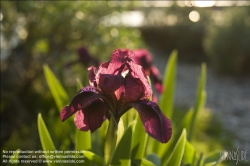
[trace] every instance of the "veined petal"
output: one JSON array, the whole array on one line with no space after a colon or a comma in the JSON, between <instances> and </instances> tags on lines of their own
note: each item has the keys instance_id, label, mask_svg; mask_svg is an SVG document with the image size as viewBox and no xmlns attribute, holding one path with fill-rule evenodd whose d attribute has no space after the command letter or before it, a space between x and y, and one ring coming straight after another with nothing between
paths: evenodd
<instances>
[{"instance_id":1,"label":"veined petal","mask_svg":"<svg viewBox=\"0 0 250 166\"><path fill-rule=\"evenodd\" d=\"M113 101L117 101L120 100L121 97L124 92L124 83L125 79L120 75L114 75L104 74L100 74L98 82L98 85L99 87L105 95L111 97L111 98Z\"/></svg>"},{"instance_id":2,"label":"veined petal","mask_svg":"<svg viewBox=\"0 0 250 166\"><path fill-rule=\"evenodd\" d=\"M127 75L125 81L125 91L124 95L122 99L123 102L126 103L135 101L140 100L140 98L144 95L145 91L144 92L143 84L140 79L136 78L131 77L133 76Z\"/></svg>"},{"instance_id":3,"label":"veined petal","mask_svg":"<svg viewBox=\"0 0 250 166\"><path fill-rule=\"evenodd\" d=\"M114 51L113 52L111 56L111 63L115 63L113 62L117 63L124 64L122 63L128 62L132 60L132 57L134 57L134 52L128 49L118 49Z\"/></svg>"},{"instance_id":4,"label":"veined petal","mask_svg":"<svg viewBox=\"0 0 250 166\"><path fill-rule=\"evenodd\" d=\"M126 63L132 61L131 57L135 55L134 54L131 50L125 49L118 49L114 51L111 56L111 60L108 62L102 63L99 68L98 70L97 77L99 77L99 73L102 74L108 74L117 75L122 73L120 72L123 72Z\"/></svg>"},{"instance_id":5,"label":"veined petal","mask_svg":"<svg viewBox=\"0 0 250 166\"><path fill-rule=\"evenodd\" d=\"M172 129L170 120L162 113L159 107L156 103L146 100L142 100L144 101L135 102L131 103L131 107L132 105L138 112L140 116L140 118L144 126L146 132L152 137L163 143L165 143L169 141L171 137L172 133Z\"/></svg>"},{"instance_id":6,"label":"veined petal","mask_svg":"<svg viewBox=\"0 0 250 166\"><path fill-rule=\"evenodd\" d=\"M70 106L65 106L60 113L60 117L62 121L64 121L77 111L82 109L83 108L87 106L92 102L100 98L105 99L105 97L97 88L90 86L86 87L84 87L78 92L69 105Z\"/></svg>"},{"instance_id":7,"label":"veined petal","mask_svg":"<svg viewBox=\"0 0 250 166\"><path fill-rule=\"evenodd\" d=\"M89 131L93 132L101 126L104 120L106 120L105 113L108 109L104 102L100 100L96 100L86 107L81 110L77 111L76 116L75 114L74 120L75 124L79 130L86 131L91 130Z\"/></svg>"},{"instance_id":8,"label":"veined petal","mask_svg":"<svg viewBox=\"0 0 250 166\"><path fill-rule=\"evenodd\" d=\"M129 64L128 67L130 71L129 75L135 79L136 79L140 80L142 85L144 89L144 94L142 96L141 100L143 99L147 99L151 97L152 95L152 90L146 77L141 66L133 63L127 63Z\"/></svg>"}]
</instances>

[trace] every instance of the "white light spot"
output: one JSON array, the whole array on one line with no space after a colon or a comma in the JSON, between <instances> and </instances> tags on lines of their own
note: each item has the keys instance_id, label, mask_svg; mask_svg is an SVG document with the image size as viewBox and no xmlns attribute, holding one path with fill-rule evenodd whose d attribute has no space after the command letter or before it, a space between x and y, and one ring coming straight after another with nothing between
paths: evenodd
<instances>
[{"instance_id":1,"label":"white light spot","mask_svg":"<svg viewBox=\"0 0 250 166\"><path fill-rule=\"evenodd\" d=\"M248 1L236 1L236 6L246 6L250 5L250 2Z\"/></svg>"},{"instance_id":2,"label":"white light spot","mask_svg":"<svg viewBox=\"0 0 250 166\"><path fill-rule=\"evenodd\" d=\"M191 7L193 6L191 1L187 0L185 2L185 4L186 6Z\"/></svg>"},{"instance_id":3,"label":"white light spot","mask_svg":"<svg viewBox=\"0 0 250 166\"><path fill-rule=\"evenodd\" d=\"M0 21L2 21L4 17L2 13L0 13Z\"/></svg>"},{"instance_id":4,"label":"white light spot","mask_svg":"<svg viewBox=\"0 0 250 166\"><path fill-rule=\"evenodd\" d=\"M216 4L214 5L219 6L234 6L232 5L236 2L232 1L216 1Z\"/></svg>"},{"instance_id":5,"label":"white light spot","mask_svg":"<svg viewBox=\"0 0 250 166\"><path fill-rule=\"evenodd\" d=\"M122 12L121 15L121 20L123 25L128 26L137 27L142 25L144 20L144 17L143 12L139 11L133 11L129 12Z\"/></svg>"},{"instance_id":6,"label":"white light spot","mask_svg":"<svg viewBox=\"0 0 250 166\"><path fill-rule=\"evenodd\" d=\"M207 1L195 0L195 6L200 7L211 7L215 5L216 1L210 0L211 1Z\"/></svg>"},{"instance_id":7,"label":"white light spot","mask_svg":"<svg viewBox=\"0 0 250 166\"><path fill-rule=\"evenodd\" d=\"M77 11L75 15L77 19L82 20L85 18L85 14L81 11Z\"/></svg>"},{"instance_id":8,"label":"white light spot","mask_svg":"<svg viewBox=\"0 0 250 166\"><path fill-rule=\"evenodd\" d=\"M129 70L127 70L121 73L122 77L124 77L124 79L129 72Z\"/></svg>"},{"instance_id":9,"label":"white light spot","mask_svg":"<svg viewBox=\"0 0 250 166\"><path fill-rule=\"evenodd\" d=\"M115 14L116 15L112 15L110 18L110 20L109 20L112 25L119 25L120 24L120 20L119 15Z\"/></svg>"},{"instance_id":10,"label":"white light spot","mask_svg":"<svg viewBox=\"0 0 250 166\"><path fill-rule=\"evenodd\" d=\"M166 21L167 25L168 25L172 26L177 24L178 20L178 17L177 16L173 14L169 14L168 16L167 14Z\"/></svg>"},{"instance_id":11,"label":"white light spot","mask_svg":"<svg viewBox=\"0 0 250 166\"><path fill-rule=\"evenodd\" d=\"M127 44L129 40L128 37L124 36L121 38L121 42L124 44Z\"/></svg>"},{"instance_id":12,"label":"white light spot","mask_svg":"<svg viewBox=\"0 0 250 166\"><path fill-rule=\"evenodd\" d=\"M19 25L24 26L26 24L27 20L25 17L22 16L18 18L17 21L19 24Z\"/></svg>"},{"instance_id":13,"label":"white light spot","mask_svg":"<svg viewBox=\"0 0 250 166\"><path fill-rule=\"evenodd\" d=\"M185 1L182 1L178 0L177 3L180 7L185 7L186 6Z\"/></svg>"},{"instance_id":14,"label":"white light spot","mask_svg":"<svg viewBox=\"0 0 250 166\"><path fill-rule=\"evenodd\" d=\"M21 29L18 31L18 35L21 40L27 39L26 38L28 35L27 31L25 29Z\"/></svg>"},{"instance_id":15,"label":"white light spot","mask_svg":"<svg viewBox=\"0 0 250 166\"><path fill-rule=\"evenodd\" d=\"M171 7L174 3L174 1L150 1L152 2L152 6L157 7Z\"/></svg>"},{"instance_id":16,"label":"white light spot","mask_svg":"<svg viewBox=\"0 0 250 166\"><path fill-rule=\"evenodd\" d=\"M118 30L116 28L112 28L110 31L111 36L113 37L117 37L119 34Z\"/></svg>"},{"instance_id":17,"label":"white light spot","mask_svg":"<svg viewBox=\"0 0 250 166\"><path fill-rule=\"evenodd\" d=\"M198 22L200 19L200 14L196 11L191 11L189 14L189 19L193 22Z\"/></svg>"}]
</instances>

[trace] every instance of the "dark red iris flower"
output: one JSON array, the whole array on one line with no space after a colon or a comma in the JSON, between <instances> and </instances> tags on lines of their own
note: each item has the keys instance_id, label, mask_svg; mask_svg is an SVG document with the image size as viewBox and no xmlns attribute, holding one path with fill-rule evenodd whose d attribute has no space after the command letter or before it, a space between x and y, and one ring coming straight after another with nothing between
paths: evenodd
<instances>
[{"instance_id":1,"label":"dark red iris flower","mask_svg":"<svg viewBox=\"0 0 250 166\"><path fill-rule=\"evenodd\" d=\"M162 93L164 89L162 83L162 81L160 73L158 69L153 65L152 58L151 54L145 49L137 49L133 51L135 54L134 58L133 56L133 61L138 64L142 66L144 70L146 75L151 77L149 78L151 79L156 91L159 93Z\"/></svg>"},{"instance_id":2,"label":"dark red iris flower","mask_svg":"<svg viewBox=\"0 0 250 166\"><path fill-rule=\"evenodd\" d=\"M67 65L66 63L66 67L69 67L77 63L82 63L85 67L89 67L90 64L94 64L92 65L97 66L99 65L99 61L97 59L90 55L89 51L84 47L81 47L77 49L78 57L78 59L74 61L70 62Z\"/></svg>"},{"instance_id":3,"label":"dark red iris flower","mask_svg":"<svg viewBox=\"0 0 250 166\"><path fill-rule=\"evenodd\" d=\"M65 120L75 113L76 113L74 120L75 124L79 130L86 131L90 130L92 132L99 128L105 120L113 116L118 124L121 116L131 108L134 107L138 112L146 132L152 137L163 143L168 142L172 134L172 129L170 120L162 113L158 105L154 102L148 100L152 95L152 90L141 66L134 63L132 60L134 53L127 49L117 49L112 53L110 61L102 63L99 68L93 67L88 68L89 72L90 86L82 88L74 97L69 105L64 107L61 112L61 118L63 122Z\"/></svg>"}]
</instances>

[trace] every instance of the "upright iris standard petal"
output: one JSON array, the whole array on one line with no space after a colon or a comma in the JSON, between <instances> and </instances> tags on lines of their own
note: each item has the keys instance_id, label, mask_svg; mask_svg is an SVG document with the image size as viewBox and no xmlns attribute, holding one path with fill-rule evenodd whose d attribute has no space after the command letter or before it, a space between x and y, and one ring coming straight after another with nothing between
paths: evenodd
<instances>
[{"instance_id":1,"label":"upright iris standard petal","mask_svg":"<svg viewBox=\"0 0 250 166\"><path fill-rule=\"evenodd\" d=\"M92 102L100 98L105 98L105 97L98 89L94 87L89 86L87 87L83 87L77 94L73 99L69 105L70 106L65 106L62 110L60 114L61 120L63 121L70 117L72 115L77 111L82 109L83 108L87 106Z\"/></svg>"},{"instance_id":2,"label":"upright iris standard petal","mask_svg":"<svg viewBox=\"0 0 250 166\"><path fill-rule=\"evenodd\" d=\"M100 74L99 76L98 85L99 87L105 95L109 96L113 101L117 101L120 100L121 97L124 92L124 83L125 79L120 75L101 74Z\"/></svg>"},{"instance_id":3,"label":"upright iris standard petal","mask_svg":"<svg viewBox=\"0 0 250 166\"><path fill-rule=\"evenodd\" d=\"M152 90L150 85L149 84L148 80L145 75L143 71L141 66L138 65L133 63L129 63L129 64L128 68L130 69L130 73L131 77L132 77L136 80L140 80L144 89L144 93L141 98L142 99L147 99L151 97L152 97Z\"/></svg>"},{"instance_id":4,"label":"upright iris standard petal","mask_svg":"<svg viewBox=\"0 0 250 166\"><path fill-rule=\"evenodd\" d=\"M93 102L88 106L86 107L81 110L77 111L77 112L74 119L75 124L79 130L86 131L91 130L89 131L93 132L101 126L104 120L106 120L105 114L108 110L108 109L104 102L100 100L97 100Z\"/></svg>"},{"instance_id":5,"label":"upright iris standard petal","mask_svg":"<svg viewBox=\"0 0 250 166\"><path fill-rule=\"evenodd\" d=\"M140 116L140 118L144 126L146 132L152 137L163 143L165 143L169 141L171 137L172 133L172 129L170 120L163 114L157 104L153 102L147 100L143 100L143 101L131 103L131 104L138 112Z\"/></svg>"},{"instance_id":6,"label":"upright iris standard petal","mask_svg":"<svg viewBox=\"0 0 250 166\"><path fill-rule=\"evenodd\" d=\"M127 103L128 102L140 100L144 95L145 89L144 91L143 84L140 79L136 79L129 75L127 75L125 81L125 91L124 95L122 99L124 103Z\"/></svg>"},{"instance_id":7,"label":"upright iris standard petal","mask_svg":"<svg viewBox=\"0 0 250 166\"><path fill-rule=\"evenodd\" d=\"M152 82L155 88L158 93L162 93L164 89L163 90L162 79L159 70L153 65L152 56L146 49L136 49L135 51L134 49L135 56L133 57L133 61L137 64L141 65L143 67L144 71L147 76L150 76Z\"/></svg>"}]
</instances>

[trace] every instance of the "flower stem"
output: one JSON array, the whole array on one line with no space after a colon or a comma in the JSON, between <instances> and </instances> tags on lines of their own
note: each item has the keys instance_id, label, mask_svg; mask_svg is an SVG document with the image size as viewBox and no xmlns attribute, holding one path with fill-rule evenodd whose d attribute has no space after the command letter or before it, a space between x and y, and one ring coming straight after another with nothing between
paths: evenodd
<instances>
[{"instance_id":1,"label":"flower stem","mask_svg":"<svg viewBox=\"0 0 250 166\"><path fill-rule=\"evenodd\" d=\"M116 147L117 133L118 126L113 116L111 116L109 124L107 133L104 147L104 164L105 166L109 166L114 154L115 148Z\"/></svg>"}]
</instances>

